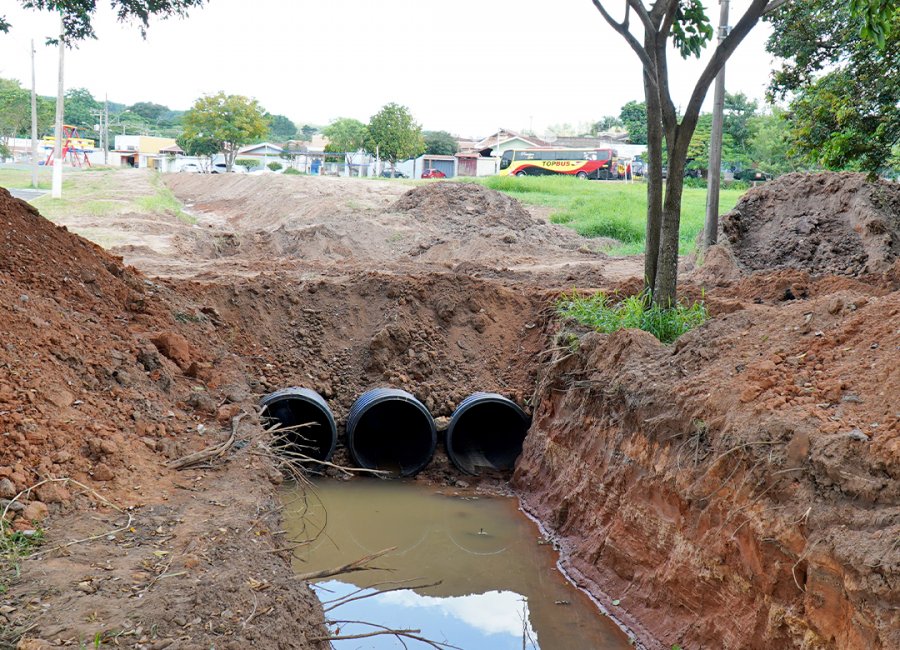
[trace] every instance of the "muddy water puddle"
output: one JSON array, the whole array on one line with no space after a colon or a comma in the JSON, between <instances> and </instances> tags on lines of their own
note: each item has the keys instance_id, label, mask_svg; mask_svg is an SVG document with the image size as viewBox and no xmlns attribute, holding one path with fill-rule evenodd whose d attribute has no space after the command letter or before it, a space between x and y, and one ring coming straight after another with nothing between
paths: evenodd
<instances>
[{"instance_id":1,"label":"muddy water puddle","mask_svg":"<svg viewBox=\"0 0 900 650\"><path fill-rule=\"evenodd\" d=\"M282 495L287 506L285 528L293 540L314 540L296 551L295 571L305 573L334 568L393 546L396 550L373 563L388 570L351 573L328 578L314 586L330 621L360 621L395 629L416 629L422 637L468 650L598 650L630 648L628 637L582 592L573 587L556 568L557 552L543 540L537 526L519 511L516 498L477 495L464 491L406 482L359 479L352 481L317 480L312 489L285 488ZM333 642L336 650L403 648L399 641L389 635ZM380 631L380 627L341 622L335 626L343 637ZM421 642L404 639L409 648L429 647ZM408 588L440 581L439 585L420 588Z\"/></svg>"}]
</instances>

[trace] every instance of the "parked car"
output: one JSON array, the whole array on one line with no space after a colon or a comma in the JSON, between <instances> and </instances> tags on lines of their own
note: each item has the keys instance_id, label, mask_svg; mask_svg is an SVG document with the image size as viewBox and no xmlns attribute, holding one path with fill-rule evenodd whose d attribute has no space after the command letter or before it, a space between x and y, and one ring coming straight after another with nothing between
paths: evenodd
<instances>
[{"instance_id":1,"label":"parked car","mask_svg":"<svg viewBox=\"0 0 900 650\"><path fill-rule=\"evenodd\" d=\"M381 172L380 176L384 178L408 178L408 176L398 170L394 172L393 177L390 169L385 169Z\"/></svg>"},{"instance_id":2,"label":"parked car","mask_svg":"<svg viewBox=\"0 0 900 650\"><path fill-rule=\"evenodd\" d=\"M199 165L195 163L187 163L182 165L179 171L189 173L200 173L203 171Z\"/></svg>"},{"instance_id":3,"label":"parked car","mask_svg":"<svg viewBox=\"0 0 900 650\"><path fill-rule=\"evenodd\" d=\"M635 156L632 161L631 166L631 171L634 176L643 176L644 174L645 164L643 158L640 156Z\"/></svg>"},{"instance_id":4,"label":"parked car","mask_svg":"<svg viewBox=\"0 0 900 650\"><path fill-rule=\"evenodd\" d=\"M223 173L227 173L227 165L224 163L216 163L210 167L210 173L214 174ZM239 173L243 174L247 173L247 169L243 166L234 164L232 167L232 173Z\"/></svg>"},{"instance_id":5,"label":"parked car","mask_svg":"<svg viewBox=\"0 0 900 650\"><path fill-rule=\"evenodd\" d=\"M772 177L768 174L759 170L747 169L745 170L739 170L734 172L734 179L739 180L755 182L762 182L770 180Z\"/></svg>"},{"instance_id":6,"label":"parked car","mask_svg":"<svg viewBox=\"0 0 900 650\"><path fill-rule=\"evenodd\" d=\"M441 178L446 178L446 174L438 169L433 168L429 168L424 170L421 176L422 179Z\"/></svg>"}]
</instances>

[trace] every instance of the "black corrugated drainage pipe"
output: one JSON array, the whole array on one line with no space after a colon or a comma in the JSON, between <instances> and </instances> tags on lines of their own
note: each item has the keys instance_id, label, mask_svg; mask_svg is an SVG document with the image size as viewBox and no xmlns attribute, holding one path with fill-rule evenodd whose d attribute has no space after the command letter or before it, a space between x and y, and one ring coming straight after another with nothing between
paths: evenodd
<instances>
[{"instance_id":1,"label":"black corrugated drainage pipe","mask_svg":"<svg viewBox=\"0 0 900 650\"><path fill-rule=\"evenodd\" d=\"M461 402L453 414L448 426L446 441L448 456L456 467L467 474L478 474L485 470L511 470L522 451L523 443L530 425L530 418L516 403L496 393L479 392L471 395Z\"/></svg>"},{"instance_id":2,"label":"black corrugated drainage pipe","mask_svg":"<svg viewBox=\"0 0 900 650\"><path fill-rule=\"evenodd\" d=\"M356 464L363 468L383 470L403 476L412 476L422 470L430 461L435 451L437 438L434 420L427 408L411 394L403 390L388 388L376 388L365 393L356 400L350 410L347 421L347 443L351 456Z\"/></svg>"},{"instance_id":3,"label":"black corrugated drainage pipe","mask_svg":"<svg viewBox=\"0 0 900 650\"><path fill-rule=\"evenodd\" d=\"M266 396L261 400L263 424L268 428L278 426L273 435L279 436L276 447L281 446L288 453L295 452L320 461L329 461L335 449L337 438L337 430L333 415L325 400L316 392L306 388L292 387L277 391ZM315 463L310 463L310 468L315 470ZM299 462L303 462L300 458L294 458Z\"/></svg>"}]
</instances>

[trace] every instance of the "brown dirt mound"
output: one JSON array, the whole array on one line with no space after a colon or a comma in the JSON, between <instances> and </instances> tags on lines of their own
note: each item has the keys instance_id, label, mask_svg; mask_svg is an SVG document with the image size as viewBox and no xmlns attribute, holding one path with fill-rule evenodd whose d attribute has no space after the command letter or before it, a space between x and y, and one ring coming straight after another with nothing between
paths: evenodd
<instances>
[{"instance_id":1,"label":"brown dirt mound","mask_svg":"<svg viewBox=\"0 0 900 650\"><path fill-rule=\"evenodd\" d=\"M504 194L475 184L440 182L409 190L393 207L394 211L414 213L417 218L424 220L439 220L444 223L448 220L470 226L474 230L479 230L487 226L504 226L514 231L522 231L542 223L532 217L518 201Z\"/></svg>"},{"instance_id":2,"label":"brown dirt mound","mask_svg":"<svg viewBox=\"0 0 900 650\"><path fill-rule=\"evenodd\" d=\"M229 418L244 408L255 413L240 363L217 345L216 325L195 306L145 279L93 244L42 218L34 208L0 189L0 512L7 521L0 532L46 530L45 558L22 561L20 577L0 555L0 647L13 646L24 630L44 640L20 647L77 646L81 640L122 633L143 647L208 647L226 634L232 640L221 647L316 647L304 635L321 633L321 609L304 584L293 579L288 561L272 552L278 509L270 501L272 466L245 454L240 461L187 475L165 467L168 460L226 440L231 430ZM236 433L248 442L257 430L250 416ZM257 596L252 580L264 578L278 588ZM166 571L184 578L159 589L156 581ZM61 551L53 549L71 540L82 540ZM251 612L262 621L249 625Z\"/></svg>"},{"instance_id":3,"label":"brown dirt mound","mask_svg":"<svg viewBox=\"0 0 900 650\"><path fill-rule=\"evenodd\" d=\"M732 211L722 217L720 242L730 249L738 266L745 271L792 268L816 274L833 274L855 276L886 271L900 255L900 185L885 181L867 182L863 174L825 172L814 174L788 174L748 192Z\"/></svg>"},{"instance_id":4,"label":"brown dirt mound","mask_svg":"<svg viewBox=\"0 0 900 650\"><path fill-rule=\"evenodd\" d=\"M683 336L669 348L642 331L583 335L574 354L571 345L557 352L536 392L534 423L514 477L528 508L558 534L572 572L639 632L653 650L673 647L883 649L899 647L900 527L900 370L895 362L900 345L900 292L868 287L850 278L805 278L809 298L758 303L726 299L735 292L715 289L717 316L705 326ZM752 278L760 286L779 285L787 271ZM752 289L736 285L737 295Z\"/></svg>"}]
</instances>

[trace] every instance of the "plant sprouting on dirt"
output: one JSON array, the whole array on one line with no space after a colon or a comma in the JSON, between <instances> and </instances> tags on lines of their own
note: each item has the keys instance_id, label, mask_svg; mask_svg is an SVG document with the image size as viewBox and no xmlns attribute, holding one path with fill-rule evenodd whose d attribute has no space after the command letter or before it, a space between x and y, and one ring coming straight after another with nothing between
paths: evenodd
<instances>
[{"instance_id":1,"label":"plant sprouting on dirt","mask_svg":"<svg viewBox=\"0 0 900 650\"><path fill-rule=\"evenodd\" d=\"M4 521L0 521L0 594L7 592L10 581L19 575L21 561L29 556L44 540L43 530L37 527L30 531L15 531Z\"/></svg>"},{"instance_id":2,"label":"plant sprouting on dirt","mask_svg":"<svg viewBox=\"0 0 900 650\"><path fill-rule=\"evenodd\" d=\"M563 294L557 302L557 312L563 319L570 319L603 333L610 333L624 329L638 329L649 332L662 342L668 344L673 342L681 335L705 323L709 318L707 310L703 302L696 302L688 306L679 302L674 307L665 309L651 303L648 295L642 292L619 300L616 295L609 296L601 292L586 296L573 292Z\"/></svg>"}]
</instances>

